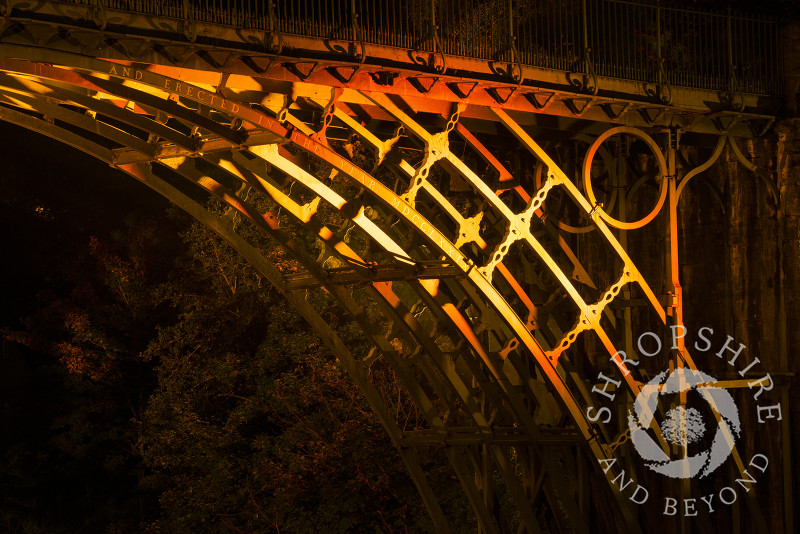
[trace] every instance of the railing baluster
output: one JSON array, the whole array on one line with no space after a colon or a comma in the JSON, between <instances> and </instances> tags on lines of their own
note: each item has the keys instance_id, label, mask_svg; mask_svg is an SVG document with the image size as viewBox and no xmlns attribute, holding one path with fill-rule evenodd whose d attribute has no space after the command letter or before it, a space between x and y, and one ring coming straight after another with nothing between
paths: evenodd
<instances>
[{"instance_id":1,"label":"railing baluster","mask_svg":"<svg viewBox=\"0 0 800 534\"><path fill-rule=\"evenodd\" d=\"M732 21L731 16L731 9L729 6L727 17L727 39L728 65L729 87L729 91L735 91L735 67L733 57Z\"/></svg>"},{"instance_id":2,"label":"railing baluster","mask_svg":"<svg viewBox=\"0 0 800 534\"><path fill-rule=\"evenodd\" d=\"M355 39L386 45L492 60L497 59L562 70L573 70L575 61L582 61L585 71L591 62L595 74L652 83L682 85L707 89L775 94L781 91L780 29L777 20L760 17L746 17L729 9L725 12L706 12L662 6L660 0L558 0L526 2L523 9L512 0L414 0L388 0L365 2L361 0L278 0L277 4L266 4L260 0L189 0L170 2L155 0L62 0L76 4L203 22L212 22L267 31L311 35L322 38ZM439 44L434 41L434 25L439 24Z\"/></svg>"},{"instance_id":3,"label":"railing baluster","mask_svg":"<svg viewBox=\"0 0 800 534\"><path fill-rule=\"evenodd\" d=\"M659 0L656 7L656 35L657 71L656 78L659 84L665 83L663 76L664 71L662 61L663 63L662 48L662 38L661 11L660 0Z\"/></svg>"},{"instance_id":4,"label":"railing baluster","mask_svg":"<svg viewBox=\"0 0 800 534\"><path fill-rule=\"evenodd\" d=\"M614 75L622 77L620 65L622 64L619 59L621 50L625 47L625 42L618 42L614 47ZM610 17L614 19L614 35L619 36L623 34L620 30L619 17L617 14L617 8L615 5L613 10L609 9Z\"/></svg>"}]
</instances>

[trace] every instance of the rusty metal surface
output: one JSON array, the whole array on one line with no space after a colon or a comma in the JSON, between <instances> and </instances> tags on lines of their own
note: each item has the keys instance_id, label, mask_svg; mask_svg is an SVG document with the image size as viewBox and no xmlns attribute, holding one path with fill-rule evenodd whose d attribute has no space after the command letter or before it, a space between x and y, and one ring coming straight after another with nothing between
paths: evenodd
<instances>
[{"instance_id":1,"label":"rusty metal surface","mask_svg":"<svg viewBox=\"0 0 800 534\"><path fill-rule=\"evenodd\" d=\"M495 62L495 72L518 78L522 64L571 72L574 84L588 87L597 75L638 80L652 85L659 97L668 99L671 85L777 95L781 91L778 20L740 14L707 12L663 6L659 3L606 0L569 0L556 3L505 0L448 2L386 0L382 2L313 0L303 3L283 1L262 3L239 0L214 0L210 2L178 2L107 0L61 0L62 10L107 29L123 27L130 23L120 12L180 20L182 36L194 43L206 37L199 24L214 23L252 31L249 44L279 50L286 46L287 35L301 35L346 42L341 50L364 60L366 43L411 49L416 62L443 72L451 57L471 57ZM13 2L6 9L28 13L37 7Z\"/></svg>"},{"instance_id":2,"label":"rusty metal surface","mask_svg":"<svg viewBox=\"0 0 800 534\"><path fill-rule=\"evenodd\" d=\"M632 347L632 306L646 311L663 328L684 324L677 224L677 204L690 179L707 170L729 144L738 160L774 187L769 176L746 159L731 135L735 122L758 134L743 112L700 117L667 131L659 125L676 110L670 106L618 101L595 95L577 103L575 93L554 92L548 97L517 95L513 85L453 89L443 76L425 91L394 86L343 82L323 69L271 64L257 76L229 69L111 61L59 49L33 48L4 40L0 47L0 118L65 142L141 180L220 233L298 308L360 385L404 460L439 531L447 532L447 518L418 463L421 449L441 450L461 483L482 532L499 532L509 520L521 532L590 532L598 520L606 531L640 532L653 517L636 510L599 471L598 461L619 455L627 436L622 427L589 416L599 367L614 375L617 408L624 408L656 371ZM641 272L629 253L628 230L664 227L666 262L662 273ZM315 289L358 326L371 351L353 354L313 307ZM419 413L410 429L396 420L367 372L374 368L389 370ZM700 166L678 168L679 133L694 129L713 136L716 147ZM260 249L236 233L244 225L287 253L279 268L266 261ZM605 115L577 133L559 122L542 127L557 104L578 121L595 113ZM681 343L667 358L673 367L696 368L688 348ZM517 514L503 518L493 496L501 490ZM218 216L191 197L198 192L223 208ZM608 266L606 274L590 267L592 246ZM590 344L605 355L592 361L575 347ZM591 496L602 495L615 513L601 514ZM758 503L747 496L749 510L763 532ZM632 153L638 141L651 153L643 159ZM652 201L643 209L635 199L648 190ZM742 388L748 382L729 379L721 387ZM744 462L734 446L735 468L743 472ZM632 126L625 114L634 112L641 119ZM247 59L233 53L228 66ZM561 132L555 141L542 132Z\"/></svg>"},{"instance_id":3,"label":"rusty metal surface","mask_svg":"<svg viewBox=\"0 0 800 534\"><path fill-rule=\"evenodd\" d=\"M454 102L470 103L469 113L485 119L482 110L493 105L527 114L518 121L556 130L577 129L601 131L610 123L641 127L678 125L685 130L715 134L728 131L739 136L754 136L765 130L782 106L779 89L767 96L743 85L740 79L721 74L724 87L709 86L706 82L714 77L701 75L693 84L665 86L661 72L644 82L626 74L632 72L650 72L642 60L622 59L619 66L592 70L591 84L585 83L585 60L575 72L558 62L511 63L488 58L448 55L446 68L437 70L429 65L428 54L399 43L364 42L353 48L353 41L340 40L336 32L319 38L314 32L280 34L281 46L276 48L269 31L242 28L191 18L193 40L186 36L187 21L159 4L153 14L147 14L149 3L135 3L146 12L125 11L109 5L100 11L113 25L93 22L96 11L92 6L58 2L12 5L5 15L0 37L4 43L28 47L48 43L46 48L129 62L193 69L197 78L199 71L206 71L205 82L219 84L221 72L226 74L223 88L241 93L246 90L273 91L261 83L271 80L276 92L286 92L285 84L293 83L298 91L315 90L314 86L353 88L397 94L418 106L438 107L436 114ZM764 68L766 59L779 56L748 49L746 64ZM621 52L608 57L623 57L632 46L638 55L645 48L626 42L617 47ZM754 68L741 66L730 72L755 74ZM659 66L658 57L647 57L648 65ZM545 119L541 114L563 118L559 123ZM770 77L760 74L755 79L759 84ZM724 68L713 67L716 73L730 70L725 63Z\"/></svg>"}]
</instances>

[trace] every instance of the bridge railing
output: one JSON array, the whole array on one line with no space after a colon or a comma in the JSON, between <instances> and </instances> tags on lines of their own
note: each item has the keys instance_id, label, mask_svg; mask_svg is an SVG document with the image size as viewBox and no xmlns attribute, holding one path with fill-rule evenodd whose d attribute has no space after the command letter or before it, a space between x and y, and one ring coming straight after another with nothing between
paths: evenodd
<instances>
[{"instance_id":1,"label":"bridge railing","mask_svg":"<svg viewBox=\"0 0 800 534\"><path fill-rule=\"evenodd\" d=\"M66 0L72 3L98 5L131 12L211 22L258 30L365 42L495 61L500 61L631 80L715 90L777 95L782 92L779 21L767 18L662 6L658 0L210 0Z\"/></svg>"}]
</instances>

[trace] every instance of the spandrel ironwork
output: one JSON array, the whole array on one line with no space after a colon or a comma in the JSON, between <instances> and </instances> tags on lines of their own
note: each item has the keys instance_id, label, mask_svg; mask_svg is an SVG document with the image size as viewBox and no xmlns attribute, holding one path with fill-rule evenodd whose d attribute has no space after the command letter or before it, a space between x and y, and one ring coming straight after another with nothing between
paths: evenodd
<instances>
[{"instance_id":1,"label":"spandrel ironwork","mask_svg":"<svg viewBox=\"0 0 800 534\"><path fill-rule=\"evenodd\" d=\"M598 464L619 457L638 481L649 480L645 468L632 464L627 421L602 418L595 398L608 399L605 410L623 411L662 368L696 369L692 351L682 343L651 360L631 339L635 333L684 325L676 208L688 181L706 171L728 146L735 158L766 181L780 210L779 194L770 176L747 159L729 130L737 126L754 136L771 124L772 116L727 108L722 113L690 103L671 104L673 87L682 84L674 44L635 29L680 26L664 8L619 2L540 2L520 16L523 2L387 2L370 12L359 2L310 2L183 4L111 1L86 5L180 20L169 31L184 31L183 41L156 43L102 33L120 20L94 13L104 28L64 30L30 24L29 35L51 46L25 46L26 33L17 31L0 44L0 118L49 136L91 154L153 188L223 236L300 311L362 389L413 478L438 531L448 532L448 517L419 464L420 454L442 453L462 487L481 532L591 532L597 522L606 531L641 532L659 518L615 489L620 480L602 476ZM205 21L264 30L261 50L217 50L203 42L192 23ZM369 376L372 368L390 370L415 408L414 425L401 426ZM344 63L314 51L286 53L288 34L352 43ZM570 90L526 87L522 64L571 71ZM627 100L602 95L597 76L647 80L657 87ZM736 55L730 47L726 63L712 54L709 70L692 68L699 87L741 91L721 68ZM341 333L314 308L322 298L361 332L359 350L349 349ZM405 48L409 58L402 70L369 63L364 42ZM484 58L488 72L515 82L454 75L448 55ZM243 224L285 252L287 261L277 267L236 231ZM592 28L626 8L626 25L617 34L640 41L598 42ZM698 165L689 164L679 135L689 131L713 143ZM757 532L767 528L756 497L743 495ZM639 247L665 257L659 269L639 267ZM632 230L655 230L660 248L641 246ZM748 460L733 445L731 469L742 476ZM470 18L494 6L488 23L478 31ZM730 390L748 388L748 380L723 381ZM716 25L718 15L697 15L702 24ZM659 428L652 428L660 447L670 449ZM196 198L213 199L221 216ZM94 54L82 53L93 35ZM594 18L589 9L610 10ZM727 15L726 31L737 27ZM511 503L511 514L497 503Z\"/></svg>"}]
</instances>

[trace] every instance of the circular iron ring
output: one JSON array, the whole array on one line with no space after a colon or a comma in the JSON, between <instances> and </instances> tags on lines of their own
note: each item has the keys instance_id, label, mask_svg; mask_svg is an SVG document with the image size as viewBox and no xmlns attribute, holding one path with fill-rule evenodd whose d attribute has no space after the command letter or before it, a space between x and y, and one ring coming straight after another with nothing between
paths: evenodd
<instances>
[{"instance_id":1,"label":"circular iron ring","mask_svg":"<svg viewBox=\"0 0 800 534\"><path fill-rule=\"evenodd\" d=\"M665 158L660 148L650 136L634 127L621 126L610 129L599 136L591 146L584 159L583 172L584 187L589 201L597 210L602 219L613 227L624 230L631 230L641 228L653 220L663 207L666 198L667 188L667 180L662 178L667 175ZM591 167L595 154L603 142L616 134L627 134L635 136L645 142L656 157L662 179L660 186L659 198L656 205L650 213L638 221L629 222L621 221L612 217L601 207L597 206L597 201L591 183Z\"/></svg>"}]
</instances>

